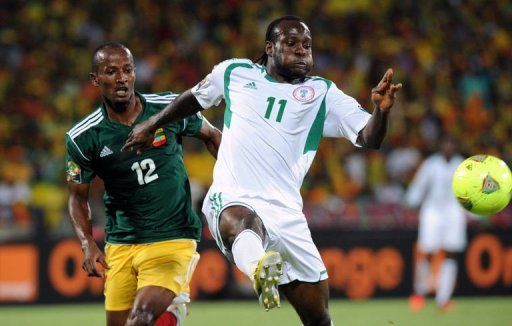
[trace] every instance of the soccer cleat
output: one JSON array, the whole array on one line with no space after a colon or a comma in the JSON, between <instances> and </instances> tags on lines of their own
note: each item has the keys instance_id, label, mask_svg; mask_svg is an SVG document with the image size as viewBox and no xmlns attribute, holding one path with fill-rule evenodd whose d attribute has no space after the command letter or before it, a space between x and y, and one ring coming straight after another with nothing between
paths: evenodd
<instances>
[{"instance_id":1,"label":"soccer cleat","mask_svg":"<svg viewBox=\"0 0 512 326\"><path fill-rule=\"evenodd\" d=\"M412 311L417 312L421 311L424 308L425 304L425 299L423 296L419 295L411 295L409 298L409 306Z\"/></svg>"},{"instance_id":2,"label":"soccer cleat","mask_svg":"<svg viewBox=\"0 0 512 326\"><path fill-rule=\"evenodd\" d=\"M278 252L272 251L268 251L259 261L254 274L254 288L259 298L259 302L264 307L266 311L276 307L280 308L280 299L278 289L278 285L280 277L282 274L282 266L283 264L281 256Z\"/></svg>"}]
</instances>

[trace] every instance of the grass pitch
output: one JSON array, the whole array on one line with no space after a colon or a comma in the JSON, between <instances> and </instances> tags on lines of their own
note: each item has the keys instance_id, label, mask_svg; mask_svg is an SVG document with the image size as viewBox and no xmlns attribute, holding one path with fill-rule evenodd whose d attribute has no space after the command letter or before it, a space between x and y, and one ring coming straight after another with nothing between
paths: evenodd
<instances>
[{"instance_id":1,"label":"grass pitch","mask_svg":"<svg viewBox=\"0 0 512 326\"><path fill-rule=\"evenodd\" d=\"M331 314L336 325L430 325L442 326L447 325L473 325L512 326L512 297L486 298L457 298L453 311L446 313L439 312L432 301L428 301L426 308L418 313L414 313L409 310L406 299L377 299L360 302L344 300L330 300L330 307ZM190 308L190 314L186 321L186 326L196 326L203 325L216 326L241 325L245 326L276 325L300 325L300 321L290 305L285 302L281 309L276 309L266 312L254 301L241 301L194 302ZM88 325L105 325L105 319L102 305L98 304L68 305L10 306L0 306L0 325L4 326L33 325L71 325L75 326Z\"/></svg>"}]
</instances>

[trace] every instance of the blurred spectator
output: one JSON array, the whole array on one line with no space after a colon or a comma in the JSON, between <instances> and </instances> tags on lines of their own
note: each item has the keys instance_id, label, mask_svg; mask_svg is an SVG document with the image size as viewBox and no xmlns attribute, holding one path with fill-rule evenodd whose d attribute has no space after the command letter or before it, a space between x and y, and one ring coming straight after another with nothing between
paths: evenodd
<instances>
[{"instance_id":1,"label":"blurred spectator","mask_svg":"<svg viewBox=\"0 0 512 326\"><path fill-rule=\"evenodd\" d=\"M28 228L30 221L30 215L27 208L30 196L30 189L27 184L19 182L14 183L12 180L2 180L0 183L0 227L18 226L24 228Z\"/></svg>"},{"instance_id":2,"label":"blurred spectator","mask_svg":"<svg viewBox=\"0 0 512 326\"><path fill-rule=\"evenodd\" d=\"M421 154L417 148L413 147L397 147L390 151L387 160L387 172L392 180L396 180L405 185L410 179L416 167L420 162L422 158Z\"/></svg>"},{"instance_id":3,"label":"blurred spectator","mask_svg":"<svg viewBox=\"0 0 512 326\"><path fill-rule=\"evenodd\" d=\"M30 199L31 191L28 184L31 177L32 170L29 164L24 157L24 149L19 146L13 146L6 149L7 158L0 166L0 227L18 227L22 229L27 229L30 227L31 217L28 206Z\"/></svg>"},{"instance_id":4,"label":"blurred spectator","mask_svg":"<svg viewBox=\"0 0 512 326\"><path fill-rule=\"evenodd\" d=\"M316 161L304 183L305 208L312 222L317 218L321 225L367 227L371 202L376 198L379 203L394 203L412 177L412 172L435 147L437 135L448 131L461 140L465 154L490 153L512 162L512 78L512 10L510 1L438 1L422 2L393 0L381 2L357 1L353 2L304 0L294 2L221 0L215 2L130 0L122 3L93 1L36 0L32 1L3 1L0 7L0 165L13 164L15 170L30 171L26 180L8 183L3 173L2 183L6 189L20 183L24 193L34 192L32 203L43 209L47 227L65 232L65 192L62 138L72 122L88 114L90 109L100 102L99 95L89 84L90 53L99 44L107 40L123 41L137 53L137 88L146 91L172 90L178 92L195 84L210 70L212 65L228 57L258 57L262 47L264 26L275 17L290 13L302 15L315 33L315 74L330 77L348 94L354 97L371 111L368 85L374 85L387 67L393 67L397 80L403 81L404 89L390 120L389 133L382 150L378 152L359 152L340 142L323 141ZM189 160L187 166L190 177L201 186L208 186L211 164L202 165L203 149L186 143ZM393 207L390 227L408 226L407 214L400 214ZM221 109L206 112L206 117L220 128L223 120ZM19 160L11 164L11 147L21 148L24 153ZM13 211L7 195L1 195L2 211ZM16 224L14 216L2 213L2 221ZM101 187L95 187L93 196L100 197ZM115 10L117 19L111 19L110 12ZM27 195L24 206L31 205ZM95 214L103 214L99 206Z\"/></svg>"}]
</instances>

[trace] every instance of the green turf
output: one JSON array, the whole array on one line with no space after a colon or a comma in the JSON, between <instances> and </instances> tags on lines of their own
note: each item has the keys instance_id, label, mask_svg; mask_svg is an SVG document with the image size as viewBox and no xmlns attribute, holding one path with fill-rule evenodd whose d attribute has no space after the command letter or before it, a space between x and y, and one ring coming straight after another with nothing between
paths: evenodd
<instances>
[{"instance_id":1,"label":"green turf","mask_svg":"<svg viewBox=\"0 0 512 326\"><path fill-rule=\"evenodd\" d=\"M473 325L512 326L512 297L504 298L475 298L467 299L457 298L454 310L448 313L438 312L431 300L421 313L413 313L409 310L405 299L389 299L358 302L343 300L332 300L330 304L330 310L336 325L434 325L438 326L447 325ZM225 326L230 325L240 325L244 326L261 325L301 325L293 310L288 304L284 303L282 308L273 310L268 313L259 308L256 301L235 302L231 301L219 301L217 302L194 302L190 309L190 315L186 321L186 326L213 325ZM59 305L0 307L0 325L4 326L17 325L70 325L74 326L89 325L104 325L104 315L101 304L84 304L82 305Z\"/></svg>"}]
</instances>

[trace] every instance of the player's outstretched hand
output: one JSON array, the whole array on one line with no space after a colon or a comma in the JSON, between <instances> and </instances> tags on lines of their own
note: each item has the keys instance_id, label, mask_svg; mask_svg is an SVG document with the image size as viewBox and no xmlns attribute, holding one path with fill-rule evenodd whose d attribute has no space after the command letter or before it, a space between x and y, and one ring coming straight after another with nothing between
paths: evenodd
<instances>
[{"instance_id":1,"label":"player's outstretched hand","mask_svg":"<svg viewBox=\"0 0 512 326\"><path fill-rule=\"evenodd\" d=\"M384 75L382 79L376 87L372 89L371 99L375 106L382 111L387 112L390 110L394 103L395 97L395 93L402 87L402 83L394 84L392 82L393 75L393 71L390 67Z\"/></svg>"},{"instance_id":2,"label":"player's outstretched hand","mask_svg":"<svg viewBox=\"0 0 512 326\"><path fill-rule=\"evenodd\" d=\"M150 146L154 138L154 128L150 121L146 120L136 125L130 133L124 145L121 149L121 151L131 151L136 150L137 155L141 154L142 149Z\"/></svg>"},{"instance_id":3,"label":"player's outstretched hand","mask_svg":"<svg viewBox=\"0 0 512 326\"><path fill-rule=\"evenodd\" d=\"M97 246L95 243L93 243L83 248L83 252L84 256L83 261L82 268L87 272L88 276L98 277L105 278L105 274L104 269L110 269L106 261L105 256L101 250Z\"/></svg>"}]
</instances>

